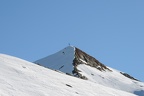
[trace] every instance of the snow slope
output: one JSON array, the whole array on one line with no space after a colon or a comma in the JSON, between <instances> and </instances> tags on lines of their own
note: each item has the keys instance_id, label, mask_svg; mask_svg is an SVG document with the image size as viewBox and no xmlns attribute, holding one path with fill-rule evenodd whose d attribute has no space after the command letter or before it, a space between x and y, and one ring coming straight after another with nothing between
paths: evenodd
<instances>
[{"instance_id":1,"label":"snow slope","mask_svg":"<svg viewBox=\"0 0 144 96\"><path fill-rule=\"evenodd\" d=\"M136 95L126 92L103 86L96 83L94 83L90 81L80 79L70 76L63 74L57 72L29 62L18 58L2 54L0 54L0 96L136 96Z\"/></svg>"},{"instance_id":2,"label":"snow slope","mask_svg":"<svg viewBox=\"0 0 144 96\"><path fill-rule=\"evenodd\" d=\"M75 47L71 46L69 46L60 51L56 53L41 59L37 61L34 62L43 66L47 67L51 69L62 71L62 72L72 74L73 66L72 64L75 57L74 55L75 53Z\"/></svg>"},{"instance_id":3,"label":"snow slope","mask_svg":"<svg viewBox=\"0 0 144 96\"><path fill-rule=\"evenodd\" d=\"M135 81L137 80L132 80L126 77L121 74L120 73L120 72L114 69L110 68L113 71L111 72L102 72L98 70L95 70L95 68L88 66L84 64L82 64L78 66L78 68L81 72L80 73L88 78L88 80L89 80L96 83L106 86L113 88L114 88L125 91L132 93L134 93L140 96L144 96L144 84L143 82Z\"/></svg>"},{"instance_id":4,"label":"snow slope","mask_svg":"<svg viewBox=\"0 0 144 96\"><path fill-rule=\"evenodd\" d=\"M121 74L120 71L118 71L109 67L106 66L107 68L111 70L112 71L107 70L101 71L95 68L88 65L89 62L87 60L86 55L84 56L85 53L77 52L75 52L76 50L76 48L72 46L69 46L54 54L41 59L36 61L35 63L37 63L43 66L48 67L52 69L62 71L62 72L72 74L73 71L75 66L74 67L74 63L73 65L74 58L78 58L80 61L81 63L76 66L76 67L78 71L81 75L86 77L88 80L93 82L97 84L101 84L101 85L116 89L121 90L132 93L134 93L140 96L144 96L144 83L139 81L133 80ZM76 53L80 56L78 57L80 58L76 57L75 53ZM94 58L90 58L91 60ZM102 66L99 66L96 68L100 67Z\"/></svg>"}]
</instances>

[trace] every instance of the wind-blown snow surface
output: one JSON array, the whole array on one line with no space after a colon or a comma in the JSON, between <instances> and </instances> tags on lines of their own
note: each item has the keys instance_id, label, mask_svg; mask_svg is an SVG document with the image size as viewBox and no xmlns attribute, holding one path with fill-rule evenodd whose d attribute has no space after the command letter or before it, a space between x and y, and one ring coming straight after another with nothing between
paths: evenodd
<instances>
[{"instance_id":1,"label":"wind-blown snow surface","mask_svg":"<svg viewBox=\"0 0 144 96\"><path fill-rule=\"evenodd\" d=\"M85 80L79 79L74 77L59 73L49 69L29 62L18 58L2 54L0 54L0 96L136 96L136 95L126 92L110 88Z\"/></svg>"},{"instance_id":2,"label":"wind-blown snow surface","mask_svg":"<svg viewBox=\"0 0 144 96\"><path fill-rule=\"evenodd\" d=\"M96 84L100 84L108 87L125 91L132 93L134 93L138 95L139 96L144 96L144 83L134 80L131 79L126 77L119 72L121 71L118 71L109 67L108 68L113 71L101 71L93 67L88 66L85 62L87 61L80 59L81 61L85 63L86 64L79 64L77 67L77 69L81 72L78 72L82 74L82 75L87 77L89 81L95 82ZM71 74L73 70L73 61L75 57L74 52L75 54L75 47L69 46L62 50L52 55L46 57L42 59L36 61L35 63L39 63L40 65L48 67L55 70L59 70L65 73L67 73Z\"/></svg>"}]
</instances>

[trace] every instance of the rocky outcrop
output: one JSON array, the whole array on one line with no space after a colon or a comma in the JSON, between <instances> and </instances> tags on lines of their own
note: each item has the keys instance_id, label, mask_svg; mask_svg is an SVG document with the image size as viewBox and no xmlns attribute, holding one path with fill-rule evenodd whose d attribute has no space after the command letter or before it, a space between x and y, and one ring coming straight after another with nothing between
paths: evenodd
<instances>
[{"instance_id":1,"label":"rocky outcrop","mask_svg":"<svg viewBox=\"0 0 144 96\"><path fill-rule=\"evenodd\" d=\"M112 71L103 64L97 60L93 57L89 55L77 48L75 48L75 59L73 61L73 65L76 66L80 64L85 64L89 66L93 67L101 71L107 71L105 70Z\"/></svg>"},{"instance_id":2,"label":"rocky outcrop","mask_svg":"<svg viewBox=\"0 0 144 96\"><path fill-rule=\"evenodd\" d=\"M128 78L132 79L133 80L140 81L138 80L126 73L120 72L120 73Z\"/></svg>"},{"instance_id":3,"label":"rocky outcrop","mask_svg":"<svg viewBox=\"0 0 144 96\"><path fill-rule=\"evenodd\" d=\"M85 64L89 66L93 67L100 71L106 71L106 70L111 72L112 71L103 64L97 60L93 57L89 55L77 48L75 48L75 59L74 57L73 63L74 69L72 73L76 75L78 77L84 79L88 79L86 77L81 75L79 72L80 72L77 68L78 65L81 64Z\"/></svg>"}]
</instances>

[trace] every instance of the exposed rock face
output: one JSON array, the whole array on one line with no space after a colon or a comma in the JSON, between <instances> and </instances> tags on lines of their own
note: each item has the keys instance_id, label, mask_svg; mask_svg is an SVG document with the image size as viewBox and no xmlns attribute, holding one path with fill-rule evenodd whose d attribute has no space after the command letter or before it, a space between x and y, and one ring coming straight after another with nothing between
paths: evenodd
<instances>
[{"instance_id":1,"label":"exposed rock face","mask_svg":"<svg viewBox=\"0 0 144 96\"><path fill-rule=\"evenodd\" d=\"M107 71L105 70L110 71L112 71L103 64L97 60L93 57L89 55L77 48L75 48L75 59L74 57L73 63L74 69L72 73L77 75L78 77L84 79L88 79L86 77L81 75L79 72L81 72L77 69L77 65L81 64L85 64L89 66L93 67L101 71Z\"/></svg>"},{"instance_id":2,"label":"exposed rock face","mask_svg":"<svg viewBox=\"0 0 144 96\"><path fill-rule=\"evenodd\" d=\"M133 80L140 81L138 80L126 73L120 72L121 74Z\"/></svg>"},{"instance_id":3,"label":"exposed rock face","mask_svg":"<svg viewBox=\"0 0 144 96\"><path fill-rule=\"evenodd\" d=\"M75 51L75 58L73 62L74 66L77 66L79 64L84 64L88 65L92 67L94 67L101 71L107 71L105 70L112 71L103 64L97 60L93 57L80 50L81 49L76 48Z\"/></svg>"}]
</instances>

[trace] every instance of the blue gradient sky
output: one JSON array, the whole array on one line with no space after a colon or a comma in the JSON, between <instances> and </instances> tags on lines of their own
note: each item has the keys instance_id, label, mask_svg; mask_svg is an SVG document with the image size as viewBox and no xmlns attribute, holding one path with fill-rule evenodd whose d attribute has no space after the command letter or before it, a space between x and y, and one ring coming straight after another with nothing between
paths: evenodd
<instances>
[{"instance_id":1,"label":"blue gradient sky","mask_svg":"<svg viewBox=\"0 0 144 96\"><path fill-rule=\"evenodd\" d=\"M30 61L34 61L41 58L54 53L68 46L69 43L81 49L91 55L95 57L100 61L106 65L119 70L126 72L140 80L144 81L144 27L144 0L83 0L0 0L0 53L8 54Z\"/></svg>"}]
</instances>

